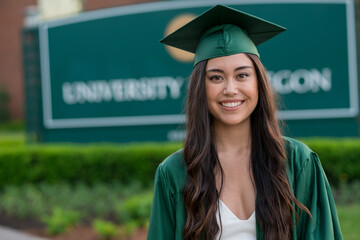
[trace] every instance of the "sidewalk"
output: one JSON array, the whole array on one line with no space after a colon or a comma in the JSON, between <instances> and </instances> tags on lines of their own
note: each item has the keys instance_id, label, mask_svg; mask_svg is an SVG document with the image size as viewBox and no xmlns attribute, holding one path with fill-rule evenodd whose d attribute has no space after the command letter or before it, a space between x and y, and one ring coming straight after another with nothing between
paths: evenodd
<instances>
[{"instance_id":1,"label":"sidewalk","mask_svg":"<svg viewBox=\"0 0 360 240\"><path fill-rule=\"evenodd\" d=\"M0 239L3 240L46 240L46 239L33 236L26 233L21 232L17 230L12 229L7 227L0 226Z\"/></svg>"}]
</instances>

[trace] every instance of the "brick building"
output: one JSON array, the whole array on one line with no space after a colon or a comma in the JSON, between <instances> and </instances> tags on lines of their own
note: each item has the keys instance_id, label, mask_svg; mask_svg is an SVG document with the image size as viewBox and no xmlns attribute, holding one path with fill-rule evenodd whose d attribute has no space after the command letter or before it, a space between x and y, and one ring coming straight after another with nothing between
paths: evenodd
<instances>
[{"instance_id":1,"label":"brick building","mask_svg":"<svg viewBox=\"0 0 360 240\"><path fill-rule=\"evenodd\" d=\"M22 56L22 48L21 31L24 25L26 9L29 9L30 6L37 6L39 1L35 0L23 0L19 1L9 0L1 0L0 3L0 121L3 121L7 119L16 120L23 120L24 116L24 88ZM87 11L124 5L150 2L153 0L109 0L105 1L99 0L78 0L81 2L83 11Z\"/></svg>"}]
</instances>

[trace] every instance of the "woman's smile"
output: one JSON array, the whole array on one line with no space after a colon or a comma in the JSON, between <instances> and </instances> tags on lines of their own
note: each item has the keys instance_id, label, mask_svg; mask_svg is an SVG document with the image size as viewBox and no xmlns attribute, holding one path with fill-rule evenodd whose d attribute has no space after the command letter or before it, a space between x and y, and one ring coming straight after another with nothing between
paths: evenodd
<instances>
[{"instance_id":1,"label":"woman's smile","mask_svg":"<svg viewBox=\"0 0 360 240\"><path fill-rule=\"evenodd\" d=\"M244 100L224 100L220 102L219 103L219 104L224 110L229 111L234 111L240 109L241 105L246 101Z\"/></svg>"}]
</instances>

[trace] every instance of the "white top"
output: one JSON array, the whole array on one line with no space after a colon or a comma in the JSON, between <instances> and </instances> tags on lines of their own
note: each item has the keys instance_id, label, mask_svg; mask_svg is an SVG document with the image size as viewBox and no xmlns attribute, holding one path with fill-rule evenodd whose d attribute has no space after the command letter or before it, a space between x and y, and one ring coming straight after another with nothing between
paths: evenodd
<instances>
[{"instance_id":1,"label":"white top","mask_svg":"<svg viewBox=\"0 0 360 240\"><path fill-rule=\"evenodd\" d=\"M220 214L222 227L222 235L219 239L220 231L216 237L216 240L256 240L256 225L255 210L248 220L240 220L219 198L219 208L218 210ZM216 214L218 224L220 227L219 214Z\"/></svg>"}]
</instances>

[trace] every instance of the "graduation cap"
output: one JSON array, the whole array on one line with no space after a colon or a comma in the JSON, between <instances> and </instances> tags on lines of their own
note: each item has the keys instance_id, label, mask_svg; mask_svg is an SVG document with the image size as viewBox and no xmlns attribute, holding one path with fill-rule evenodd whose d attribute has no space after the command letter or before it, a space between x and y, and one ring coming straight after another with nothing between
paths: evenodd
<instances>
[{"instance_id":1,"label":"graduation cap","mask_svg":"<svg viewBox=\"0 0 360 240\"><path fill-rule=\"evenodd\" d=\"M260 56L257 50L256 46L268 40L278 34L286 30L286 28L249 14L223 5L216 5L199 16L167 36L160 41L161 43L190 52L195 54L194 62L194 66L199 62L208 59L218 57L231 55L239 53L248 53Z\"/></svg>"}]
</instances>

